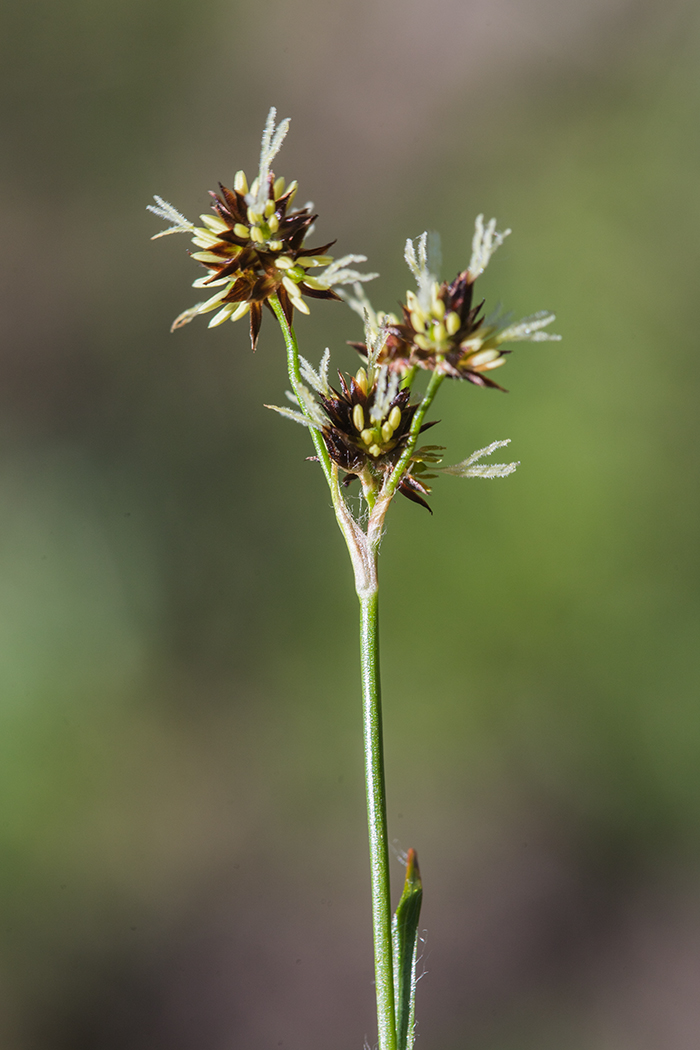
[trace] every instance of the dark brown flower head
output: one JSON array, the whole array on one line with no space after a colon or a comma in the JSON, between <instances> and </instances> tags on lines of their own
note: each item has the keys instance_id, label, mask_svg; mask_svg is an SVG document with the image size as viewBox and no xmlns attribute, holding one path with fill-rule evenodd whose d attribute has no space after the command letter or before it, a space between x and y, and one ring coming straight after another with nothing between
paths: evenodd
<instances>
[{"instance_id":1,"label":"dark brown flower head","mask_svg":"<svg viewBox=\"0 0 700 1050\"><path fill-rule=\"evenodd\" d=\"M485 226L481 215L477 218L470 265L451 282L438 282L429 269L427 255L427 233L419 237L417 253L412 241L407 241L405 258L417 281L417 292L409 291L401 308L402 316L374 314L360 287L355 289L356 299L349 298L350 306L374 319L374 328L382 327L385 333L384 347L380 360L401 373L415 366L459 379L465 379L477 385L503 389L486 374L504 364L510 342L526 340L537 341L560 338L540 331L554 319L554 315L543 311L526 318L514 325L505 326L495 318L485 318L482 313L484 300L474 302L474 282L486 267L491 256L510 232L497 233L494 218ZM365 344L354 344L364 354Z\"/></svg>"},{"instance_id":2,"label":"dark brown flower head","mask_svg":"<svg viewBox=\"0 0 700 1050\"><path fill-rule=\"evenodd\" d=\"M155 237L177 232L191 232L194 245L200 250L191 254L208 272L193 283L196 288L220 289L213 296L180 314L171 327L174 331L199 315L217 310L208 327L250 314L251 343L255 350L262 318L262 310L272 296L278 296L290 325L295 307L306 314L309 308L303 297L339 300L333 286L373 278L374 274L363 275L347 267L352 263L366 261L364 256L350 255L336 261L326 253L334 241L312 248L304 244L316 217L310 205L295 210L291 208L297 189L296 181L287 187L283 178L276 179L270 165L280 148L289 126L288 119L275 128L276 111L271 109L263 134L259 172L250 188L243 170L236 174L232 190L220 184L220 193L211 193L213 215L200 215L204 226L196 227L159 196L149 209L173 225ZM324 268L314 277L307 271Z\"/></svg>"},{"instance_id":3,"label":"dark brown flower head","mask_svg":"<svg viewBox=\"0 0 700 1050\"><path fill-rule=\"evenodd\" d=\"M362 367L355 376L344 377L339 371L340 390L331 387L319 395L326 419L322 432L330 457L346 474L345 485L368 470L374 477L386 475L393 469L406 446L413 417L418 406L409 403L410 393L407 389L398 390L398 374L386 368L379 368L374 384L369 384L366 370ZM422 497L431 490L409 472L404 475L398 490L408 498L431 510ZM421 432L436 424L431 422L421 426Z\"/></svg>"}]
</instances>

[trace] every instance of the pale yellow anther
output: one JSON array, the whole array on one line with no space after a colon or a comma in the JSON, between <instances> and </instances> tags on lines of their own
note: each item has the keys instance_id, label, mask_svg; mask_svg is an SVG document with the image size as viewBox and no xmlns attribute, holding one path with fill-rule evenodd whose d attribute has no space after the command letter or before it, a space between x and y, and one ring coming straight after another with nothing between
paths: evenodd
<instances>
[{"instance_id":1,"label":"pale yellow anther","mask_svg":"<svg viewBox=\"0 0 700 1050\"><path fill-rule=\"evenodd\" d=\"M236 307L234 311L231 315L231 321L235 321L246 315L249 312L251 303L246 302L242 302Z\"/></svg>"},{"instance_id":2,"label":"pale yellow anther","mask_svg":"<svg viewBox=\"0 0 700 1050\"><path fill-rule=\"evenodd\" d=\"M233 228L233 232L239 237L247 240L250 236L250 229L246 226L240 223L236 223Z\"/></svg>"},{"instance_id":3,"label":"pale yellow anther","mask_svg":"<svg viewBox=\"0 0 700 1050\"><path fill-rule=\"evenodd\" d=\"M328 286L323 285L319 280L311 276L306 274L302 270L302 275L305 282L309 287L316 289L322 289Z\"/></svg>"},{"instance_id":4,"label":"pale yellow anther","mask_svg":"<svg viewBox=\"0 0 700 1050\"><path fill-rule=\"evenodd\" d=\"M431 349L431 341L421 334L417 334L414 338L415 343L421 350L427 351Z\"/></svg>"},{"instance_id":5,"label":"pale yellow anther","mask_svg":"<svg viewBox=\"0 0 700 1050\"><path fill-rule=\"evenodd\" d=\"M368 387L368 379L366 371L363 366L358 371L355 376L356 382L362 391L366 396Z\"/></svg>"},{"instance_id":6,"label":"pale yellow anther","mask_svg":"<svg viewBox=\"0 0 700 1050\"><path fill-rule=\"evenodd\" d=\"M203 214L199 217L205 225L214 232L222 232L228 228L227 223L217 216Z\"/></svg>"},{"instance_id":7,"label":"pale yellow anther","mask_svg":"<svg viewBox=\"0 0 700 1050\"><path fill-rule=\"evenodd\" d=\"M388 417L388 422L391 426L393 431L398 427L401 420L401 411L398 406L394 406L391 411Z\"/></svg>"},{"instance_id":8,"label":"pale yellow anther","mask_svg":"<svg viewBox=\"0 0 700 1050\"><path fill-rule=\"evenodd\" d=\"M279 228L279 220L276 215L272 214L268 219L268 226L271 233L276 233Z\"/></svg>"},{"instance_id":9,"label":"pale yellow anther","mask_svg":"<svg viewBox=\"0 0 700 1050\"><path fill-rule=\"evenodd\" d=\"M299 292L297 286L289 277L285 275L282 280L283 285L290 295L294 296L298 296Z\"/></svg>"},{"instance_id":10,"label":"pale yellow anther","mask_svg":"<svg viewBox=\"0 0 700 1050\"><path fill-rule=\"evenodd\" d=\"M370 456L371 454L374 458L378 458L382 454L382 450L380 446L376 444L372 444L368 449Z\"/></svg>"},{"instance_id":11,"label":"pale yellow anther","mask_svg":"<svg viewBox=\"0 0 700 1050\"><path fill-rule=\"evenodd\" d=\"M265 217L268 218L274 213L275 208L275 204L274 200L268 200L265 205L264 212Z\"/></svg>"},{"instance_id":12,"label":"pale yellow anther","mask_svg":"<svg viewBox=\"0 0 700 1050\"><path fill-rule=\"evenodd\" d=\"M453 311L446 315L445 320L445 325L447 333L451 336L455 335L461 326L461 321L459 315Z\"/></svg>"},{"instance_id":13,"label":"pale yellow anther","mask_svg":"<svg viewBox=\"0 0 700 1050\"><path fill-rule=\"evenodd\" d=\"M382 425L381 430L382 437L385 443L387 443L391 440L393 433L393 429L388 421Z\"/></svg>"},{"instance_id":14,"label":"pale yellow anther","mask_svg":"<svg viewBox=\"0 0 700 1050\"><path fill-rule=\"evenodd\" d=\"M495 349L487 349L473 355L468 361L469 366L476 368L489 364L498 359L501 355L499 351Z\"/></svg>"},{"instance_id":15,"label":"pale yellow anther","mask_svg":"<svg viewBox=\"0 0 700 1050\"><path fill-rule=\"evenodd\" d=\"M257 197L259 186L259 179L260 178L256 177L253 182L250 188L250 193L253 197Z\"/></svg>"},{"instance_id":16,"label":"pale yellow anther","mask_svg":"<svg viewBox=\"0 0 700 1050\"><path fill-rule=\"evenodd\" d=\"M329 265L333 261L333 257L325 255L324 256L304 257L298 259L297 264L306 268L311 268Z\"/></svg>"},{"instance_id":17,"label":"pale yellow anther","mask_svg":"<svg viewBox=\"0 0 700 1050\"><path fill-rule=\"evenodd\" d=\"M268 243L269 249L272 251L280 251L283 247L283 242L278 240L270 240Z\"/></svg>"},{"instance_id":18,"label":"pale yellow anther","mask_svg":"<svg viewBox=\"0 0 700 1050\"><path fill-rule=\"evenodd\" d=\"M302 313L308 315L310 311L309 307L305 301L299 297L290 295L290 300L295 307Z\"/></svg>"},{"instance_id":19,"label":"pale yellow anther","mask_svg":"<svg viewBox=\"0 0 700 1050\"><path fill-rule=\"evenodd\" d=\"M284 193L285 183L285 177L280 177L275 180L273 187L273 193L276 200Z\"/></svg>"},{"instance_id":20,"label":"pale yellow anther","mask_svg":"<svg viewBox=\"0 0 700 1050\"><path fill-rule=\"evenodd\" d=\"M434 291L432 301L432 310L433 316L441 320L445 317L445 304L443 300L437 297Z\"/></svg>"},{"instance_id":21,"label":"pale yellow anther","mask_svg":"<svg viewBox=\"0 0 700 1050\"><path fill-rule=\"evenodd\" d=\"M234 189L239 193L244 195L248 193L248 183L244 170L239 170L234 177Z\"/></svg>"},{"instance_id":22,"label":"pale yellow anther","mask_svg":"<svg viewBox=\"0 0 700 1050\"><path fill-rule=\"evenodd\" d=\"M281 256L275 260L275 265L280 269L286 270L291 268L295 265L293 260L287 256Z\"/></svg>"},{"instance_id":23,"label":"pale yellow anther","mask_svg":"<svg viewBox=\"0 0 700 1050\"><path fill-rule=\"evenodd\" d=\"M226 304L209 322L208 327L211 328L215 327L225 322L231 315L235 308L235 304Z\"/></svg>"},{"instance_id":24,"label":"pale yellow anther","mask_svg":"<svg viewBox=\"0 0 700 1050\"><path fill-rule=\"evenodd\" d=\"M257 243L263 243L265 239L262 232L258 226L252 226L250 231L251 239Z\"/></svg>"},{"instance_id":25,"label":"pale yellow anther","mask_svg":"<svg viewBox=\"0 0 700 1050\"><path fill-rule=\"evenodd\" d=\"M446 329L444 324L440 323L434 325L433 329L432 336L435 342L442 342L446 339L447 335Z\"/></svg>"},{"instance_id":26,"label":"pale yellow anther","mask_svg":"<svg viewBox=\"0 0 700 1050\"><path fill-rule=\"evenodd\" d=\"M287 190L289 197L288 204L291 204L292 201L297 192L298 186L297 180L293 180L290 184Z\"/></svg>"},{"instance_id":27,"label":"pale yellow anther","mask_svg":"<svg viewBox=\"0 0 700 1050\"><path fill-rule=\"evenodd\" d=\"M410 312L410 317L414 330L421 333L425 331L425 325L423 317L416 309Z\"/></svg>"},{"instance_id":28,"label":"pale yellow anther","mask_svg":"<svg viewBox=\"0 0 700 1050\"><path fill-rule=\"evenodd\" d=\"M192 258L199 262L208 263L222 264L222 257L206 251L192 253Z\"/></svg>"},{"instance_id":29,"label":"pale yellow anther","mask_svg":"<svg viewBox=\"0 0 700 1050\"><path fill-rule=\"evenodd\" d=\"M219 239L217 236L210 231L203 228L195 228L196 235L192 239L192 243L203 248L207 248L217 243Z\"/></svg>"},{"instance_id":30,"label":"pale yellow anther","mask_svg":"<svg viewBox=\"0 0 700 1050\"><path fill-rule=\"evenodd\" d=\"M358 432L362 432L365 428L364 413L362 405L358 403L356 403L353 409L352 417L354 425Z\"/></svg>"},{"instance_id":31,"label":"pale yellow anther","mask_svg":"<svg viewBox=\"0 0 700 1050\"><path fill-rule=\"evenodd\" d=\"M250 222L254 224L260 222L263 217L261 213L252 207L247 208L247 215Z\"/></svg>"},{"instance_id":32,"label":"pale yellow anther","mask_svg":"<svg viewBox=\"0 0 700 1050\"><path fill-rule=\"evenodd\" d=\"M373 428L369 428L361 431L361 436L362 440L365 445L369 446L375 443L377 436L376 432Z\"/></svg>"},{"instance_id":33,"label":"pale yellow anther","mask_svg":"<svg viewBox=\"0 0 700 1050\"><path fill-rule=\"evenodd\" d=\"M409 290L406 296L406 304L408 308L411 312L415 311L418 307L418 301L416 296L413 292Z\"/></svg>"}]
</instances>

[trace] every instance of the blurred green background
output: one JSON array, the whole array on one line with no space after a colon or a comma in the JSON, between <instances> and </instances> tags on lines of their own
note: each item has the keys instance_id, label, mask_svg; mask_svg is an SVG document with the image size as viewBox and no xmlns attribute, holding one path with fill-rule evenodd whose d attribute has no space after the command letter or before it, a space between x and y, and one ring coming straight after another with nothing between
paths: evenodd
<instances>
[{"instance_id":1,"label":"blurred green background","mask_svg":"<svg viewBox=\"0 0 700 1050\"><path fill-rule=\"evenodd\" d=\"M294 121L276 168L316 202L319 240L338 237L337 253L364 251L380 274L370 296L390 309L409 286L401 246L426 228L442 232L445 278L467 265L474 215L483 211L514 231L479 284L491 307L501 302L517 316L553 308L563 343L519 346L499 376L509 395L454 383L440 395L435 433L453 461L505 436L521 469L504 483L436 481L432 517L404 500L392 509L382 559L382 627L391 833L398 850L417 847L425 881L423 979L419 987L419 1045L438 1050L694 1050L700 1042L700 708L698 702L698 264L700 260L698 8L683 0L521 0L321 0L239 2L164 0L23 0L3 12L2 338L0 396L0 929L0 1046L5 1050L270 1050L356 1050L375 1039L357 675L356 611L349 566L305 432L263 409L287 388L280 337L267 317L257 355L251 355L244 322L208 332L202 320L170 336L169 321L196 298L184 237L151 244L158 223L144 208L156 192L194 218L217 182L256 168L260 131L270 104ZM342 306L320 302L297 330L312 361L329 345L337 366L357 367L345 340L360 338L359 321Z\"/></svg>"}]
</instances>

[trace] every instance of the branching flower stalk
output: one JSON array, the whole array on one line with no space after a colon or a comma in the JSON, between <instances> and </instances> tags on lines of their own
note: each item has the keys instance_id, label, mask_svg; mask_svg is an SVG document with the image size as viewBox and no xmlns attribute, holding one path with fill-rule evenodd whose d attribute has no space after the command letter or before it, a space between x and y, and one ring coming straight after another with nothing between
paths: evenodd
<instances>
[{"instance_id":1,"label":"branching flower stalk","mask_svg":"<svg viewBox=\"0 0 700 1050\"><path fill-rule=\"evenodd\" d=\"M407 292L399 315L375 311L362 285L376 276L353 269L366 258L354 254L335 260L327 253L334 241L312 249L305 244L316 217L310 205L293 210L296 185L275 177L271 167L289 128L288 119L276 124L276 111L270 110L263 134L258 174L250 186L243 170L235 174L232 190L221 185L212 196L212 215L202 215L199 228L159 196L148 209L170 224L154 237L188 232L197 250L191 256L207 271L193 286L218 289L213 296L182 312L172 325L175 330L197 317L217 310L208 327L249 316L252 349L257 347L264 307L277 318L286 348L291 407L265 406L309 428L317 460L330 490L333 508L351 559L360 609L360 642L365 766L379 1050L413 1050L415 1022L416 959L422 888L415 850L407 852L405 888L393 916L391 911L378 635L378 559L388 509L397 492L432 512L426 500L435 472L466 478L504 478L519 465L481 462L509 441L495 441L452 466L441 467L443 446L419 444L420 435L435 424L425 419L444 380L449 379L502 390L489 374L504 364L512 342L560 339L544 332L555 316L542 310L514 324L482 313L484 302L474 301L474 284L510 231L497 232L496 221L477 216L469 265L451 282L439 282L430 258L427 233L406 242L404 257L417 285ZM326 349L318 371L300 353L293 323L295 309L308 314L307 298L343 300L364 319L365 342L353 344L363 359L355 375L338 372L338 387L328 380L330 352ZM355 481L362 487L362 512L354 515L343 493ZM414 389L422 372L429 374L423 395L412 401Z\"/></svg>"}]
</instances>

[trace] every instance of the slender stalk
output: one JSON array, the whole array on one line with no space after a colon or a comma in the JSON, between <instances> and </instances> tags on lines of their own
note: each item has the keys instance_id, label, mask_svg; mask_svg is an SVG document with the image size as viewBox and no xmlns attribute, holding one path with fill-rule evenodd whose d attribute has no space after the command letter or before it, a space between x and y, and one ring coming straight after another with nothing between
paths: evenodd
<instances>
[{"instance_id":1,"label":"slender stalk","mask_svg":"<svg viewBox=\"0 0 700 1050\"><path fill-rule=\"evenodd\" d=\"M390 500L393 496L408 466L416 445L420 430L425 416L441 384L445 378L444 374L433 372L425 393L413 417L409 433L409 439L401 456L397 462L389 478L382 488L381 497Z\"/></svg>"},{"instance_id":2,"label":"slender stalk","mask_svg":"<svg viewBox=\"0 0 700 1050\"><path fill-rule=\"evenodd\" d=\"M379 1050L397 1050L392 952L388 842L387 829L379 659L378 616L378 595L376 591L360 598L361 659L362 675L365 770L370 860L377 1013Z\"/></svg>"},{"instance_id":3,"label":"slender stalk","mask_svg":"<svg viewBox=\"0 0 700 1050\"><path fill-rule=\"evenodd\" d=\"M275 294L268 301L279 323L286 346L288 370L291 385L299 403L300 410L309 420L309 428L313 442L328 484L333 490L331 464L329 455L317 426L308 416L303 399L300 395L299 387L303 385L299 361L299 350L293 327L288 322L278 298Z\"/></svg>"},{"instance_id":4,"label":"slender stalk","mask_svg":"<svg viewBox=\"0 0 700 1050\"><path fill-rule=\"evenodd\" d=\"M414 379L418 371L418 366L413 366L409 367L401 383L401 389L411 388Z\"/></svg>"},{"instance_id":5,"label":"slender stalk","mask_svg":"<svg viewBox=\"0 0 700 1050\"><path fill-rule=\"evenodd\" d=\"M435 397L439 388L445 377L441 374L434 372L431 376L427 389L413 417L406 446L388 478L384 482L380 492L370 512L366 533L369 550L376 553L380 545L387 510L409 465L416 446L423 420Z\"/></svg>"}]
</instances>

